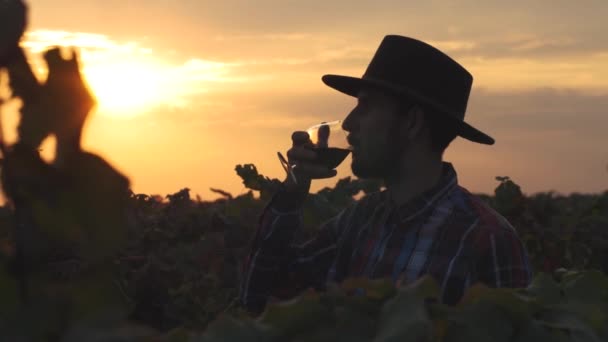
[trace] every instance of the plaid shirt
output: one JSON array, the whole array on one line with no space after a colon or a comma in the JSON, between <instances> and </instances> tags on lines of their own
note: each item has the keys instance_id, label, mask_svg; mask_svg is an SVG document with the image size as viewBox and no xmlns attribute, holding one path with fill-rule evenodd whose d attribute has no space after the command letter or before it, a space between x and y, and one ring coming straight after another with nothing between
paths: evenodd
<instances>
[{"instance_id":1,"label":"plaid shirt","mask_svg":"<svg viewBox=\"0 0 608 342\"><path fill-rule=\"evenodd\" d=\"M456 172L450 163L444 163L442 177L436 186L402 206L393 205L386 191L369 194L322 225L316 237L301 245L294 245L292 241L302 221L301 210L293 212L278 212L271 202L264 212L249 255L245 262L240 294L241 303L252 312L262 312L268 297L288 298L307 288L322 289L327 281L339 282L349 277L391 278L396 286L410 283L425 274L431 274L441 287L441 301L447 304L455 304L470 285L480 282L492 287L527 287L531 278L531 270L526 250L509 222L480 199L458 185Z\"/></svg>"}]
</instances>

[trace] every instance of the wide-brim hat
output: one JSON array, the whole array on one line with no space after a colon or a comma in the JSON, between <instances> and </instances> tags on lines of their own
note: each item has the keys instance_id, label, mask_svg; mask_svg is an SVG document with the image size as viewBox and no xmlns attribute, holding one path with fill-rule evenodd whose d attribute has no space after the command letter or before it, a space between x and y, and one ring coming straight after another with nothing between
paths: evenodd
<instances>
[{"instance_id":1,"label":"wide-brim hat","mask_svg":"<svg viewBox=\"0 0 608 342\"><path fill-rule=\"evenodd\" d=\"M356 98L362 87L369 87L385 91L402 98L418 101L424 105L433 107L438 113L444 114L447 123L456 126L458 136L474 142L491 145L495 142L493 138L470 125L464 121L465 113L473 79L472 75L463 67L451 58L431 45L412 38L394 35L389 35L384 38L364 74L361 78L329 74L322 77L323 82L330 87Z\"/></svg>"}]
</instances>

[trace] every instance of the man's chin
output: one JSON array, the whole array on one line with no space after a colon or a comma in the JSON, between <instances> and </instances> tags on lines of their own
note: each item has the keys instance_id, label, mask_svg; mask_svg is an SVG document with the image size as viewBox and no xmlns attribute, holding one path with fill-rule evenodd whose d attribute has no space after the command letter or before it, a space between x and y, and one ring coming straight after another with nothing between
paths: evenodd
<instances>
[{"instance_id":1,"label":"man's chin","mask_svg":"<svg viewBox=\"0 0 608 342\"><path fill-rule=\"evenodd\" d=\"M351 170L353 174L357 177L362 179L369 178L374 178L378 177L377 172L374 168L367 164L360 161L354 160L351 164Z\"/></svg>"},{"instance_id":2,"label":"man's chin","mask_svg":"<svg viewBox=\"0 0 608 342\"><path fill-rule=\"evenodd\" d=\"M396 165L393 165L392 160L388 159L380 158L364 159L359 156L353 155L351 166L351 170L354 175L358 178L363 179L385 179L390 172L390 170L393 170Z\"/></svg>"}]
</instances>

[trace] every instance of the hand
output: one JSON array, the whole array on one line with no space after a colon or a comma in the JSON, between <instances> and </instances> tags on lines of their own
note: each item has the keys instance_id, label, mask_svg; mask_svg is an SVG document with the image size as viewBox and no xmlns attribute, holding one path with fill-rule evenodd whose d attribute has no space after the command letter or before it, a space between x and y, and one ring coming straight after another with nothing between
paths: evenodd
<instances>
[{"instance_id":1,"label":"hand","mask_svg":"<svg viewBox=\"0 0 608 342\"><path fill-rule=\"evenodd\" d=\"M312 179L321 179L334 177L337 173L336 171L328 168L320 164L315 162L317 155L314 150L315 146L312 142L307 132L297 131L292 134L292 147L287 153L289 163L293 166L293 171L297 179L298 183L309 187ZM289 177L285 184L291 185L292 182Z\"/></svg>"}]
</instances>

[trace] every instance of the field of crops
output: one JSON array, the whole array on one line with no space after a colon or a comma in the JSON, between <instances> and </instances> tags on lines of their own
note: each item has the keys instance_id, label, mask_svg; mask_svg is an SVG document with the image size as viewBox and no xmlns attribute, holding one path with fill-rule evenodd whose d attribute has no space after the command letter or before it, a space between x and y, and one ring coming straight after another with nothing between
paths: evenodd
<instances>
[{"instance_id":1,"label":"field of crops","mask_svg":"<svg viewBox=\"0 0 608 342\"><path fill-rule=\"evenodd\" d=\"M20 279L9 268L14 251L12 211L4 207L0 213L3 261L8 266L0 276L0 329L5 337L26 333L39 338L70 341L97 340L186 341L334 341L338 340L361 341L599 341L608 340L608 193L560 195L545 193L526 196L509 177L497 177L497 188L492 196L480 195L515 226L529 251L534 266L535 278L529 289L509 290L473 286L459 305L448 307L436 303L437 285L428 277L410 286L395 290L388 282L351 279L341 284L332 284L325 293L307 292L292 301L272 303L262 317L250 318L239 308L236 299L240 277L240 265L262 209L278 184L278 180L261 176L253 165L238 165L236 171L251 192L237 197L218 189L213 190L222 197L214 202L192 198L187 188L165 198L132 193L129 204L130 225L127 245L114 256L110 267L90 273L78 260L50 265L42 272L31 274L27 280L31 298L27 307L19 303ZM354 195L380 190L380 183L347 178L309 197L305 209L305 226L299 239L307 239L319 224L334 215L354 200ZM366 288L366 296L352 296L353 288ZM58 316L57 308L66 309Z\"/></svg>"}]
</instances>

